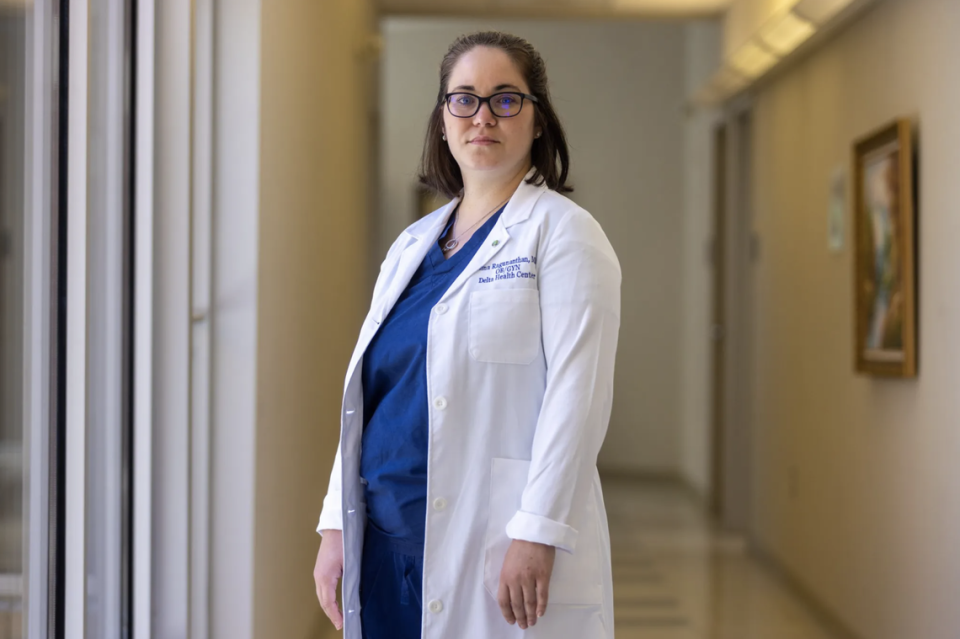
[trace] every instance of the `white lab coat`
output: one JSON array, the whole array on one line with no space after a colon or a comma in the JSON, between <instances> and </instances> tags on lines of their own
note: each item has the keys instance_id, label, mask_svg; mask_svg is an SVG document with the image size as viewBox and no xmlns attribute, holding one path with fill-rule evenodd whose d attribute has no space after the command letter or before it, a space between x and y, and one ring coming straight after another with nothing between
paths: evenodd
<instances>
[{"instance_id":1,"label":"white lab coat","mask_svg":"<svg viewBox=\"0 0 960 639\"><path fill-rule=\"evenodd\" d=\"M609 422L619 324L621 275L618 260L602 230L590 214L559 193L522 182L481 247L435 307L429 318L426 367L429 408L428 497L424 555L422 639L613 639L614 633L609 535L596 461ZM443 228L456 200L406 228L386 255L346 376L341 420L341 441L317 529L343 529L344 546L343 602L346 639L360 639L359 573L365 522L364 492L359 472L362 419L361 356ZM522 539L558 547L546 615L525 631L504 621L496 600L502 563L511 539Z\"/></svg>"}]
</instances>

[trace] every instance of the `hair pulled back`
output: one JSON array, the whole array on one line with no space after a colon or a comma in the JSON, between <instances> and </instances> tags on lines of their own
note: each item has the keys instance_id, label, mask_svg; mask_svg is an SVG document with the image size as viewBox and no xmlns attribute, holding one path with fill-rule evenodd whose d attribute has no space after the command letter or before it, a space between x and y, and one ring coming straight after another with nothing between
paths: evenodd
<instances>
[{"instance_id":1,"label":"hair pulled back","mask_svg":"<svg viewBox=\"0 0 960 639\"><path fill-rule=\"evenodd\" d=\"M439 89L435 106L429 118L419 171L419 182L426 187L449 197L457 196L463 190L463 180L459 166L442 138L444 100L452 70L463 55L478 47L491 47L504 51L515 64L529 87L530 93L539 100L534 106L536 124L542 132L539 138L534 139L531 151L531 160L535 172L527 181L538 186L545 182L548 188L560 192L569 192L574 189L566 184L569 162L569 154L564 131L550 99L545 64L541 56L529 42L515 35L491 31L483 31L460 36L450 46L441 63Z\"/></svg>"}]
</instances>

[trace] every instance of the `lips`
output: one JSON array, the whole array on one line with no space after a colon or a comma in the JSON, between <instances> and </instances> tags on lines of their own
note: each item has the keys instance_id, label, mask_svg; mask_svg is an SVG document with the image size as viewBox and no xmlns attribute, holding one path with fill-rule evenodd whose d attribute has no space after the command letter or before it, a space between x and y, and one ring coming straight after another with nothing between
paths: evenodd
<instances>
[{"instance_id":1,"label":"lips","mask_svg":"<svg viewBox=\"0 0 960 639\"><path fill-rule=\"evenodd\" d=\"M476 138L475 138L470 141L471 144L486 145L497 143L498 141L491 138L481 136Z\"/></svg>"}]
</instances>

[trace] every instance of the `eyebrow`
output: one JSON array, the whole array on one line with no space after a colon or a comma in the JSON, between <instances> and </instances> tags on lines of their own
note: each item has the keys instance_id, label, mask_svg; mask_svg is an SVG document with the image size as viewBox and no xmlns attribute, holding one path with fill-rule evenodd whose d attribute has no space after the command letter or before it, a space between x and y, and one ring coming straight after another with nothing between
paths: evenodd
<instances>
[{"instance_id":1,"label":"eyebrow","mask_svg":"<svg viewBox=\"0 0 960 639\"><path fill-rule=\"evenodd\" d=\"M494 87L494 92L500 91L504 89L514 89L518 91L521 91L520 87L512 84L500 84ZM454 88L451 92L455 92L461 90L465 90L474 91L477 89L471 85L461 85Z\"/></svg>"}]
</instances>

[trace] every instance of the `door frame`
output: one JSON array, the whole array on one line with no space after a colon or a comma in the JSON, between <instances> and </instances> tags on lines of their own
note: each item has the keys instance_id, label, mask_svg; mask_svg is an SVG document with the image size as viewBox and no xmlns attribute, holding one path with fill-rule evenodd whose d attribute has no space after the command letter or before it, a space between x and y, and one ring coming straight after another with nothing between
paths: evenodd
<instances>
[{"instance_id":1,"label":"door frame","mask_svg":"<svg viewBox=\"0 0 960 639\"><path fill-rule=\"evenodd\" d=\"M714 176L713 305L711 335L713 346L712 368L711 467L712 488L709 503L712 516L724 529L749 534L751 529L753 464L752 459L753 428L751 418L753 383L753 297L752 274L754 265L759 259L759 242L753 229L752 194L752 98L745 96L726 106L714 132Z\"/></svg>"}]
</instances>

